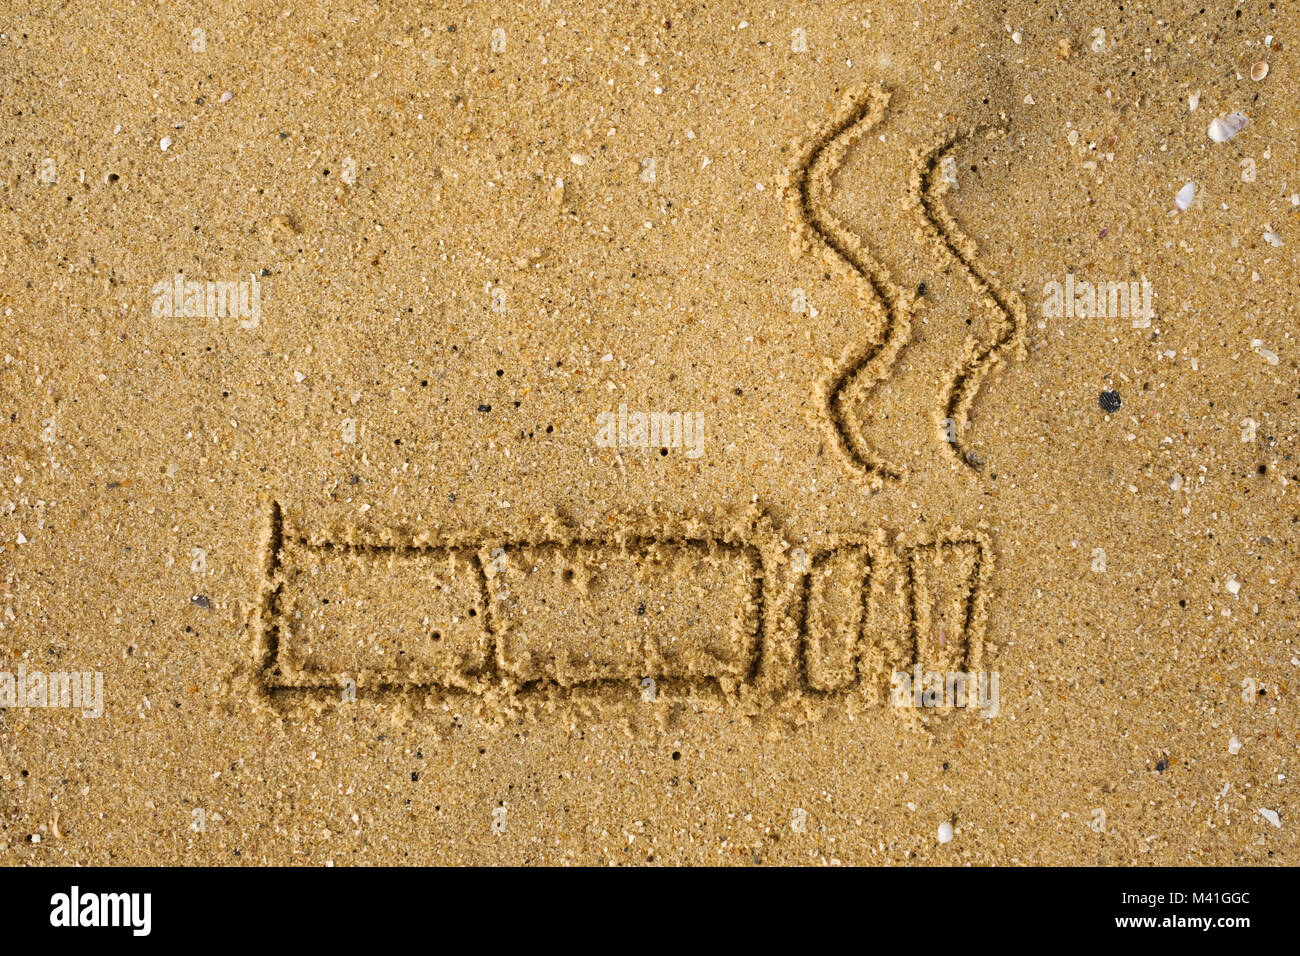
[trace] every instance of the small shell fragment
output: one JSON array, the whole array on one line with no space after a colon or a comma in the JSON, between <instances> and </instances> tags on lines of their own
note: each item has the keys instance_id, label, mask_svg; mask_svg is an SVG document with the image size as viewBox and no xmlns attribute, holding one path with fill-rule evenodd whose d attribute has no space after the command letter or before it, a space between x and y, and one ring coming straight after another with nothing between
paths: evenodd
<instances>
[{"instance_id":1,"label":"small shell fragment","mask_svg":"<svg viewBox=\"0 0 1300 956\"><path fill-rule=\"evenodd\" d=\"M1221 117L1217 117L1210 122L1207 132L1210 139L1215 142L1225 142L1231 139L1247 125L1247 118L1239 112L1234 112Z\"/></svg>"},{"instance_id":2,"label":"small shell fragment","mask_svg":"<svg viewBox=\"0 0 1300 956\"><path fill-rule=\"evenodd\" d=\"M165 136L160 139L159 145L162 151L167 151L174 141L169 137Z\"/></svg>"},{"instance_id":3,"label":"small shell fragment","mask_svg":"<svg viewBox=\"0 0 1300 956\"><path fill-rule=\"evenodd\" d=\"M1180 211L1185 211L1191 206L1196 194L1196 184L1193 182L1188 182L1179 190L1175 198L1175 202L1176 208Z\"/></svg>"},{"instance_id":4,"label":"small shell fragment","mask_svg":"<svg viewBox=\"0 0 1300 956\"><path fill-rule=\"evenodd\" d=\"M1277 365L1279 361L1279 357L1276 353L1265 347L1264 341L1259 339L1251 339L1251 348L1270 365Z\"/></svg>"},{"instance_id":5,"label":"small shell fragment","mask_svg":"<svg viewBox=\"0 0 1300 956\"><path fill-rule=\"evenodd\" d=\"M1263 80L1267 75L1269 71L1269 66L1267 62L1259 61L1252 65L1250 73L1252 80L1258 82Z\"/></svg>"},{"instance_id":6,"label":"small shell fragment","mask_svg":"<svg viewBox=\"0 0 1300 956\"><path fill-rule=\"evenodd\" d=\"M1281 824L1279 815L1275 810L1264 808L1259 808L1257 812L1267 821L1277 828L1281 828Z\"/></svg>"},{"instance_id":7,"label":"small shell fragment","mask_svg":"<svg viewBox=\"0 0 1300 956\"><path fill-rule=\"evenodd\" d=\"M227 90L221 94L219 99L219 103L223 104L228 102L232 99L234 95L232 91Z\"/></svg>"},{"instance_id":8,"label":"small shell fragment","mask_svg":"<svg viewBox=\"0 0 1300 956\"><path fill-rule=\"evenodd\" d=\"M937 839L940 844L945 844L953 841L954 833L952 823L945 821L938 826Z\"/></svg>"}]
</instances>

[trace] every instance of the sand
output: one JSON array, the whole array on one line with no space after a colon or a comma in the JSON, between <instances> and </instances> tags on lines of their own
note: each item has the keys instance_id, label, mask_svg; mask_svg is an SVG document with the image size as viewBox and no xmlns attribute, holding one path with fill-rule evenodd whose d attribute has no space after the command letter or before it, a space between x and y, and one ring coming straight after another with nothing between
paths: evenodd
<instances>
[{"instance_id":1,"label":"sand","mask_svg":"<svg viewBox=\"0 0 1300 956\"><path fill-rule=\"evenodd\" d=\"M5 113L0 214L0 863L21 864L1294 864L1298 720L1289 693L1300 666L1296 525L1300 191L1296 63L1300 20L1289 5L878 3L863 5L238 5L20 4L0 24L0 99Z\"/></svg>"}]
</instances>

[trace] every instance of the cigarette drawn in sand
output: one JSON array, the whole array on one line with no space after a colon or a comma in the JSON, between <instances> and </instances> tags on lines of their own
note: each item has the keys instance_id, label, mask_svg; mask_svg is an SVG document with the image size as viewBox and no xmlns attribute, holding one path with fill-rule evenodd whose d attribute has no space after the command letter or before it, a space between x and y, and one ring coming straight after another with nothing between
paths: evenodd
<instances>
[{"instance_id":1,"label":"cigarette drawn in sand","mask_svg":"<svg viewBox=\"0 0 1300 956\"><path fill-rule=\"evenodd\" d=\"M850 90L828 125L801 145L784 185L793 254L797 256L818 247L833 269L856 286L862 301L881 311L878 334L849 347L822 384L822 404L836 445L845 459L876 485L903 477L905 468L896 456L884 455L867 440L861 420L854 412L872 390L886 380L909 342L918 292L900 288L884 265L871 255L861 238L848 230L830 210L829 201L838 171L850 149L881 123L890 104L890 94L879 87ZM956 183L951 154L974 129L946 137L927 151L913 155L913 170L901 208L911 212L923 238L961 265L975 294L996 314L992 339L982 343L969 336L936 397L934 418L939 441L971 469L977 466L976 458L964 449L961 438L975 395L989 370L1011 350L1018 349L1026 312L1017 298L1000 293L975 261L973 242L963 235L941 200L944 193Z\"/></svg>"},{"instance_id":2,"label":"cigarette drawn in sand","mask_svg":"<svg viewBox=\"0 0 1300 956\"><path fill-rule=\"evenodd\" d=\"M532 700L710 701L756 712L780 700L888 702L891 676L901 671L976 672L983 667L993 551L984 532L957 528L919 540L898 538L881 528L859 536L833 536L818 553L791 550L761 511L719 524L682 518L617 516L601 527L570 528L557 521L519 539L471 530L363 533L302 528L275 503L265 533L265 582L255 654L259 687L272 700L338 699L338 693L417 694L436 701L464 695L510 707ZM824 413L842 456L874 485L905 478L907 467L868 442L856 406L890 377L910 338L916 301L827 208L836 173L849 149L883 119L891 97L878 87L847 96L833 123L805 146L784 187L796 253L819 244L827 260L879 312L878 334L851 347L823 384ZM940 199L956 178L946 160L966 133L947 137L925 153L913 154L907 208L916 213L917 238L960 265L982 306L996 315L991 341L970 337L934 396L935 440L972 469L978 464L959 441L974 396L989 368L1020 340L1024 308L992 287Z\"/></svg>"},{"instance_id":3,"label":"cigarette drawn in sand","mask_svg":"<svg viewBox=\"0 0 1300 956\"><path fill-rule=\"evenodd\" d=\"M991 553L984 534L955 531L924 541L897 541L883 531L842 540L798 563L761 513L722 526L624 519L610 531L552 527L527 542L473 533L324 537L299 526L274 503L265 532L265 587L260 607L256 657L261 685L269 696L338 699L341 686L371 693L414 692L440 699L466 695L506 702L554 699L688 700L741 705L755 711L787 695L886 704L891 676L899 670L976 671L983 665Z\"/></svg>"}]
</instances>

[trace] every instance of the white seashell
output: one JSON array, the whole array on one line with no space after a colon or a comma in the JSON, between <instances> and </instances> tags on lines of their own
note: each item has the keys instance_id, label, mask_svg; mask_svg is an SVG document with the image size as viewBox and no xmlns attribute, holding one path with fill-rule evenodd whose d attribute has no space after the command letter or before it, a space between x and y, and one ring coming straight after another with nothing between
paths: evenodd
<instances>
[{"instance_id":1,"label":"white seashell","mask_svg":"<svg viewBox=\"0 0 1300 956\"><path fill-rule=\"evenodd\" d=\"M1193 182L1188 182L1179 190L1175 198L1175 205L1179 211L1186 211L1191 205L1194 200L1196 193L1196 184Z\"/></svg>"},{"instance_id":2,"label":"white seashell","mask_svg":"<svg viewBox=\"0 0 1300 956\"><path fill-rule=\"evenodd\" d=\"M1207 133L1210 139L1215 142L1225 142L1231 139L1247 125L1248 120L1244 115L1238 112L1234 112L1222 117L1217 117L1209 123Z\"/></svg>"},{"instance_id":3,"label":"white seashell","mask_svg":"<svg viewBox=\"0 0 1300 956\"><path fill-rule=\"evenodd\" d=\"M954 836L952 823L945 821L938 826L937 836L939 844L945 844L951 842Z\"/></svg>"}]
</instances>

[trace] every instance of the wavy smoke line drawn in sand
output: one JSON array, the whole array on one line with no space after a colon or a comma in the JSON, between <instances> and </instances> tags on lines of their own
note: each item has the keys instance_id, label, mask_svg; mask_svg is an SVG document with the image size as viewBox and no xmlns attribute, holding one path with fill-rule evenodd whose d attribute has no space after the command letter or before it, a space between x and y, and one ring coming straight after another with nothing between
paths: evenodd
<instances>
[{"instance_id":1,"label":"wavy smoke line drawn in sand","mask_svg":"<svg viewBox=\"0 0 1300 956\"><path fill-rule=\"evenodd\" d=\"M875 485L902 478L906 467L889 462L871 447L850 409L887 378L910 339L915 295L900 288L883 265L870 255L860 237L848 230L830 211L828 202L836 174L851 147L884 118L891 95L877 86L849 91L831 122L800 149L784 183L792 251L798 257L819 246L828 264L856 286L861 300L878 311L881 330L876 339L851 345L822 384L822 400L835 441L843 456ZM917 156L905 204L918 212L924 231L939 251L959 261L974 291L997 316L992 343L983 345L968 337L952 375L942 384L935 418L936 434L971 469L979 464L960 441L976 392L989 371L1010 349L1019 347L1025 312L1018 300L1000 293L975 262L974 243L961 232L940 199L949 185L939 174L941 163L967 137L974 134L974 129L947 138L930 150ZM943 438L945 418L954 422L953 437Z\"/></svg>"},{"instance_id":2,"label":"wavy smoke line drawn in sand","mask_svg":"<svg viewBox=\"0 0 1300 956\"><path fill-rule=\"evenodd\" d=\"M902 469L885 463L852 425L846 406L885 378L910 336L910 304L883 267L865 252L860 237L848 231L830 212L825 201L832 189L834 174L851 146L882 119L890 98L884 90L875 87L862 96L845 95L841 108L828 127L818 136L807 142L790 170L786 187L787 208L791 232L791 251L799 257L819 243L830 265L856 285L861 301L883 310L881 338L851 348L841 359L834 372L823 382L823 401L836 443L844 457L878 483L883 479L901 479Z\"/></svg>"},{"instance_id":3,"label":"wavy smoke line drawn in sand","mask_svg":"<svg viewBox=\"0 0 1300 956\"><path fill-rule=\"evenodd\" d=\"M980 464L961 441L973 402L983 381L995 366L1010 355L1022 360L1025 356L1023 337L1027 322L1026 308L1018 297L1001 291L977 262L975 242L963 233L940 199L950 184L939 173L941 162L955 150L960 142L975 133L973 129L944 141L926 156L920 181L923 187L916 191L929 237L960 263L965 271L972 290L995 316L992 341L982 344L973 337L968 337L952 374L945 382L941 394L942 418L954 422L953 440L945 442L968 467L977 468Z\"/></svg>"},{"instance_id":4,"label":"wavy smoke line drawn in sand","mask_svg":"<svg viewBox=\"0 0 1300 956\"><path fill-rule=\"evenodd\" d=\"M263 534L264 586L254 649L257 683L269 698L339 700L341 687L371 693L414 693L440 700L464 695L508 706L530 700L637 700L651 687L655 699L737 704L755 711L792 694L807 699L885 704L891 676L897 671L978 671L983 663L992 551L983 532L954 530L923 540L896 540L884 531L837 539L813 555L789 548L759 511L723 522L622 519L602 529L549 526L527 540L472 533L368 536L349 531L324 535L299 526L275 503Z\"/></svg>"}]
</instances>

